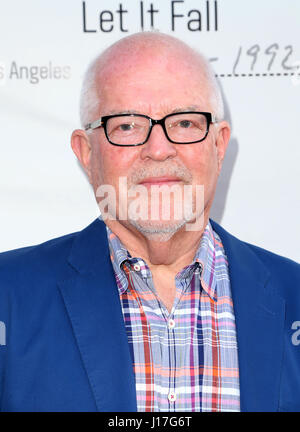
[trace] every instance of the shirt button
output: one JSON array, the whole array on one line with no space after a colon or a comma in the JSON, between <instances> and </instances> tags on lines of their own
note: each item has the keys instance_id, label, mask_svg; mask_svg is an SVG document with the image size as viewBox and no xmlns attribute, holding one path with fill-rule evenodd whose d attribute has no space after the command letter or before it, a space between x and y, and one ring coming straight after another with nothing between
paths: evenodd
<instances>
[{"instance_id":1,"label":"shirt button","mask_svg":"<svg viewBox=\"0 0 300 432\"><path fill-rule=\"evenodd\" d=\"M175 326L175 321L173 319L169 319L168 323L168 327L169 329L173 329Z\"/></svg>"},{"instance_id":2,"label":"shirt button","mask_svg":"<svg viewBox=\"0 0 300 432\"><path fill-rule=\"evenodd\" d=\"M134 264L134 266L133 266L135 271L140 271L140 269L141 269L139 264Z\"/></svg>"},{"instance_id":3,"label":"shirt button","mask_svg":"<svg viewBox=\"0 0 300 432\"><path fill-rule=\"evenodd\" d=\"M175 402L176 400L176 393L172 391L168 394L168 400L171 402Z\"/></svg>"}]
</instances>

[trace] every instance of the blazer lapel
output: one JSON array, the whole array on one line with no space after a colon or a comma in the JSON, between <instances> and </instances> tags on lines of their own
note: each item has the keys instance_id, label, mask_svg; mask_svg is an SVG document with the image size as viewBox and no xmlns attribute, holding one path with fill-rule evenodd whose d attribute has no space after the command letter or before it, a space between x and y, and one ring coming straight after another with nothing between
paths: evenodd
<instances>
[{"instance_id":1,"label":"blazer lapel","mask_svg":"<svg viewBox=\"0 0 300 432\"><path fill-rule=\"evenodd\" d=\"M129 347L117 288L108 250L105 225L99 219L76 236L69 259L70 264L74 270L74 275L58 283L71 321L75 336L97 405L98 411L136 411L136 400L135 383Z\"/></svg>"},{"instance_id":2,"label":"blazer lapel","mask_svg":"<svg viewBox=\"0 0 300 432\"><path fill-rule=\"evenodd\" d=\"M218 225L211 220L214 230L220 235L229 263L229 270L236 324L239 364L241 401L241 411L277 411L279 403L280 376L283 351L283 339L285 304L283 299L276 294L272 289L269 272L250 246L238 240L229 234Z\"/></svg>"}]
</instances>

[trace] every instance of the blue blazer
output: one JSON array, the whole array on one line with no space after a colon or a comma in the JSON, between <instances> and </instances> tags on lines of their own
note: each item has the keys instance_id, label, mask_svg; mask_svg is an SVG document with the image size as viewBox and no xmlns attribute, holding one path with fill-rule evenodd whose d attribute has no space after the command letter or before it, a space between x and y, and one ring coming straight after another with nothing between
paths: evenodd
<instances>
[{"instance_id":1,"label":"blue blazer","mask_svg":"<svg viewBox=\"0 0 300 432\"><path fill-rule=\"evenodd\" d=\"M83 231L52 240L40 245L7 252L0 254L0 321L5 324L6 344L0 346L0 406L3 411L136 411L135 380L118 293L109 254L104 223L97 219ZM229 268L236 323L240 377L241 411L300 411L300 347L297 343L297 326L300 322L300 265L294 262L238 240L212 221L213 228L221 237L229 262Z\"/></svg>"}]
</instances>

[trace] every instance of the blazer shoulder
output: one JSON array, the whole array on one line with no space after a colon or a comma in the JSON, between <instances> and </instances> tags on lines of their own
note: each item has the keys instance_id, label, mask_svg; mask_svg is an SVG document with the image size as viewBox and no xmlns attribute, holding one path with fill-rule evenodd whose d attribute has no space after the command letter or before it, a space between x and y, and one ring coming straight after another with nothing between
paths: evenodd
<instances>
[{"instance_id":1,"label":"blazer shoulder","mask_svg":"<svg viewBox=\"0 0 300 432\"><path fill-rule=\"evenodd\" d=\"M244 242L260 259L268 268L272 270L273 273L280 274L285 274L286 277L291 276L296 277L300 284L300 264L290 259L272 252L270 251L252 244L246 243Z\"/></svg>"},{"instance_id":2,"label":"blazer shoulder","mask_svg":"<svg viewBox=\"0 0 300 432\"><path fill-rule=\"evenodd\" d=\"M300 264L288 258L281 256L263 248L241 240L235 237L215 222L211 221L213 228L220 236L229 260L229 267L231 259L235 259L236 268L239 268L242 259L244 268L250 267L252 272L257 272L259 267L269 274L269 281L272 285L277 293L281 296L285 298L295 299L295 295L300 300Z\"/></svg>"},{"instance_id":3,"label":"blazer shoulder","mask_svg":"<svg viewBox=\"0 0 300 432\"><path fill-rule=\"evenodd\" d=\"M39 277L46 277L51 274L57 274L62 266L62 264L66 262L75 237L79 233L73 233L49 240L40 244L12 250L0 253L0 282L1 286L4 286L4 282L15 282L19 283L22 281L26 283L27 280L32 280Z\"/></svg>"},{"instance_id":4,"label":"blazer shoulder","mask_svg":"<svg viewBox=\"0 0 300 432\"><path fill-rule=\"evenodd\" d=\"M248 245L256 254L270 272L270 282L279 295L290 303L290 302L294 303L293 307L299 304L300 300L300 264L288 258L276 254L269 251L253 245Z\"/></svg>"},{"instance_id":5,"label":"blazer shoulder","mask_svg":"<svg viewBox=\"0 0 300 432\"><path fill-rule=\"evenodd\" d=\"M278 268L280 272L283 269L287 268L297 273L300 273L300 264L290 259L253 244L244 241L239 239L225 230L224 228L214 221L210 220L213 228L220 236L222 241L225 241L226 244L231 247L242 246L242 249L245 248L252 251L260 260L264 262L266 266L270 265L272 267Z\"/></svg>"}]
</instances>

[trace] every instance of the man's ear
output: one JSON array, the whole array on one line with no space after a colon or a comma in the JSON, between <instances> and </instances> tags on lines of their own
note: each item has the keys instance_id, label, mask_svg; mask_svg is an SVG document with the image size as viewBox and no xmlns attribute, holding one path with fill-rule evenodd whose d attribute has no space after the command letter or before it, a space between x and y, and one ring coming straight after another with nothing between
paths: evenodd
<instances>
[{"instance_id":1,"label":"man's ear","mask_svg":"<svg viewBox=\"0 0 300 432\"><path fill-rule=\"evenodd\" d=\"M89 138L87 134L83 129L77 129L73 131L71 138L71 145L72 149L79 161L82 167L86 173L89 179L91 184L91 168L90 164L91 160L91 144Z\"/></svg>"},{"instance_id":2,"label":"man's ear","mask_svg":"<svg viewBox=\"0 0 300 432\"><path fill-rule=\"evenodd\" d=\"M218 163L218 174L220 173L222 166L223 161L230 138L230 126L226 121L222 121L218 123L218 128L216 142L217 151Z\"/></svg>"}]
</instances>

